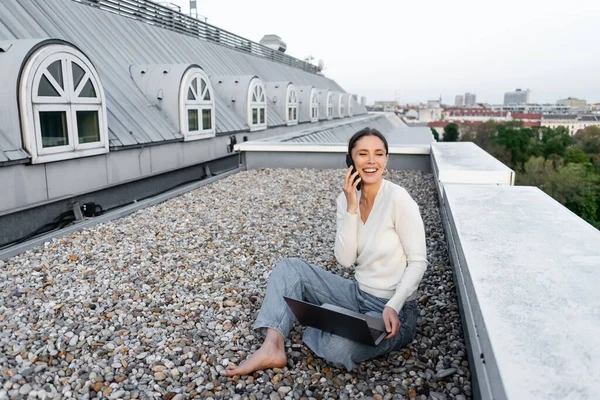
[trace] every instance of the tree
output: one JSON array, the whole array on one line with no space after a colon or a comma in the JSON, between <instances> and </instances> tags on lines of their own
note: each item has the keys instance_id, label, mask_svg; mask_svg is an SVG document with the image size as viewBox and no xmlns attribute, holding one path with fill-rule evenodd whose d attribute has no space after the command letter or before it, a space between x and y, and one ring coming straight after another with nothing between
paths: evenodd
<instances>
[{"instance_id":1,"label":"tree","mask_svg":"<svg viewBox=\"0 0 600 400\"><path fill-rule=\"evenodd\" d=\"M459 136L459 131L458 126L454 123L449 123L444 129L443 141L446 142L455 142L458 140Z\"/></svg>"},{"instance_id":2,"label":"tree","mask_svg":"<svg viewBox=\"0 0 600 400\"><path fill-rule=\"evenodd\" d=\"M600 193L600 178L590 167L582 164L571 163L559 169L553 174L552 174L543 188L544 191L556 200L587 221L598 221L598 196Z\"/></svg>"},{"instance_id":3,"label":"tree","mask_svg":"<svg viewBox=\"0 0 600 400\"><path fill-rule=\"evenodd\" d=\"M516 174L516 184L519 185L535 186L543 189L543 185L547 182L549 178L556 170L553 161L544 159L544 157L537 157L533 156L524 164L524 172Z\"/></svg>"},{"instance_id":4,"label":"tree","mask_svg":"<svg viewBox=\"0 0 600 400\"><path fill-rule=\"evenodd\" d=\"M493 139L493 143L497 145L506 147L511 152L511 158L509 166L523 172L524 163L530 158L530 148L535 141L534 135L531 129L523 128L516 128L500 125L497 127L498 133Z\"/></svg>"},{"instance_id":5,"label":"tree","mask_svg":"<svg viewBox=\"0 0 600 400\"><path fill-rule=\"evenodd\" d=\"M555 129L549 128L544 128L542 131L542 137L543 151L544 157L548 158L549 154L556 154L564 157L567 148L572 144L573 140L568 131L565 127L560 126Z\"/></svg>"},{"instance_id":6,"label":"tree","mask_svg":"<svg viewBox=\"0 0 600 400\"><path fill-rule=\"evenodd\" d=\"M600 127L596 126L588 126L582 131L577 132L574 137L576 145L582 149L585 153L590 154L600 154Z\"/></svg>"},{"instance_id":7,"label":"tree","mask_svg":"<svg viewBox=\"0 0 600 400\"><path fill-rule=\"evenodd\" d=\"M434 128L430 128L432 134L436 142L437 142L441 141L439 140L439 136L438 132Z\"/></svg>"},{"instance_id":8,"label":"tree","mask_svg":"<svg viewBox=\"0 0 600 400\"><path fill-rule=\"evenodd\" d=\"M575 147L571 147L566 150L564 161L567 164L572 163L585 164L590 163L590 156L585 153L584 151L579 148Z\"/></svg>"},{"instance_id":9,"label":"tree","mask_svg":"<svg viewBox=\"0 0 600 400\"><path fill-rule=\"evenodd\" d=\"M476 131L470 126L463 126L461 130L460 141L465 142L475 142L476 135Z\"/></svg>"},{"instance_id":10,"label":"tree","mask_svg":"<svg viewBox=\"0 0 600 400\"><path fill-rule=\"evenodd\" d=\"M489 120L479 125L475 129L475 139L474 141L478 146L487 151L490 147L492 138L496 135L497 131L497 124L493 120Z\"/></svg>"}]
</instances>

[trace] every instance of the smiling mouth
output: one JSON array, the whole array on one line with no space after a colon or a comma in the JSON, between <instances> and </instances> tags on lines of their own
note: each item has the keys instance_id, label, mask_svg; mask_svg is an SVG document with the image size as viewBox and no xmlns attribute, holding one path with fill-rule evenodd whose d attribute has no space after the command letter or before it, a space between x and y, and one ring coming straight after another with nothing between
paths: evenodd
<instances>
[{"instance_id":1,"label":"smiling mouth","mask_svg":"<svg viewBox=\"0 0 600 400\"><path fill-rule=\"evenodd\" d=\"M364 167L363 172L369 174L373 174L377 172L377 169L375 168L365 168Z\"/></svg>"}]
</instances>

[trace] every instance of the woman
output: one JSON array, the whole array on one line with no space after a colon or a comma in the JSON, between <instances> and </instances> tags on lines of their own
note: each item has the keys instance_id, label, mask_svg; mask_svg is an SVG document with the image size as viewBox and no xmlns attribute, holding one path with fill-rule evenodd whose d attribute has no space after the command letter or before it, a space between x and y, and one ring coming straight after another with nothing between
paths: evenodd
<instances>
[{"instance_id":1,"label":"woman","mask_svg":"<svg viewBox=\"0 0 600 400\"><path fill-rule=\"evenodd\" d=\"M365 314L383 317L388 335L376 348L309 327L304 332L303 341L313 352L337 366L352 370L358 363L404 347L414 339L417 319L416 292L427 265L424 227L417 205L404 188L382 179L389 158L387 140L378 130L366 128L355 134L349 141L348 151L357 170L350 167L346 172L343 192L337 197L337 227L334 253L339 263L348 268L356 263L355 276L357 282L353 282L297 259L283 259L270 274L264 301L254 326L255 330L266 334L264 344L240 366L229 365L226 372L228 376L245 375L257 370L286 366L287 362L284 341L292 327L295 318L282 296L300 299L317 304L329 303ZM361 183L361 190L357 191L357 183Z\"/></svg>"}]
</instances>

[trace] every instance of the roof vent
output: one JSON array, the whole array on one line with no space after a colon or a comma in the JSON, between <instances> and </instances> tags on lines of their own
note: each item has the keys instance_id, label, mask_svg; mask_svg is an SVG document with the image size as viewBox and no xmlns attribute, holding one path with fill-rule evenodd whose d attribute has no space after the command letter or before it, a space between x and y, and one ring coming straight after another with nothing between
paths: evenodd
<instances>
[{"instance_id":1,"label":"roof vent","mask_svg":"<svg viewBox=\"0 0 600 400\"><path fill-rule=\"evenodd\" d=\"M287 48L286 44L279 36L271 34L270 34L263 36L259 43L274 50L279 51L283 53L285 53L285 52Z\"/></svg>"}]
</instances>

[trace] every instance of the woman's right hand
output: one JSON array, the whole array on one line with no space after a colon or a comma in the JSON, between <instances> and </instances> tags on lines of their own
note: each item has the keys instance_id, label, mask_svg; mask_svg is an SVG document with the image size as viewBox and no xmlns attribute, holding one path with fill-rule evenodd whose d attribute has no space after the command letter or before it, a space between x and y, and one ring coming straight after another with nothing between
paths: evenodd
<instances>
[{"instance_id":1,"label":"woman's right hand","mask_svg":"<svg viewBox=\"0 0 600 400\"><path fill-rule=\"evenodd\" d=\"M361 180L360 176L355 182L354 179L358 174L358 170L352 173L353 167L349 167L345 176L345 182L343 190L345 194L347 203L347 211L351 214L356 214L358 207L358 200L357 191L356 187Z\"/></svg>"}]
</instances>

